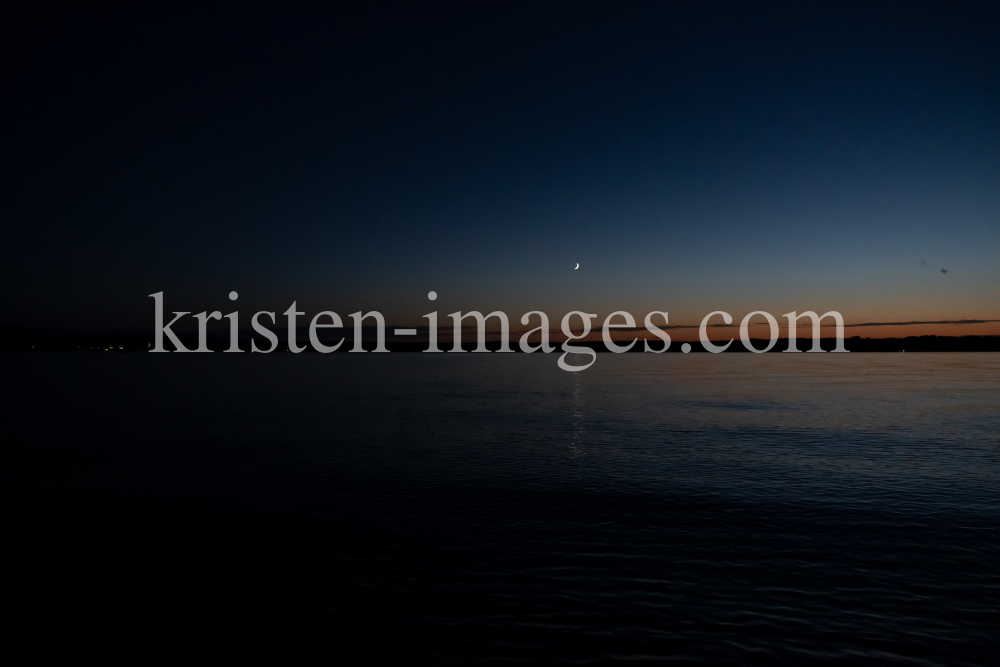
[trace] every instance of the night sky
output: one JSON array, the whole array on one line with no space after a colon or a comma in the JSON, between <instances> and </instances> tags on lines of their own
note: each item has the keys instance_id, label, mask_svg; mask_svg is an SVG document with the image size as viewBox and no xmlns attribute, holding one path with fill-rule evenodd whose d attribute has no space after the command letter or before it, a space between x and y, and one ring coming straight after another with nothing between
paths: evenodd
<instances>
[{"instance_id":1,"label":"night sky","mask_svg":"<svg viewBox=\"0 0 1000 667\"><path fill-rule=\"evenodd\" d=\"M294 299L305 312L380 310L389 324L420 325L423 312L503 309L514 324L527 310L544 309L555 322L570 309L595 313L669 311L671 324L695 325L713 309L732 313L840 310L848 323L1000 319L1000 3L889 2L773 3L550 3L469 2L248 7L133 3L69 6L5 3L0 12L2 64L0 194L0 326L153 331L153 292L164 291L168 310L284 311ZM853 328L847 335L999 334L1000 322Z\"/></svg>"}]
</instances>

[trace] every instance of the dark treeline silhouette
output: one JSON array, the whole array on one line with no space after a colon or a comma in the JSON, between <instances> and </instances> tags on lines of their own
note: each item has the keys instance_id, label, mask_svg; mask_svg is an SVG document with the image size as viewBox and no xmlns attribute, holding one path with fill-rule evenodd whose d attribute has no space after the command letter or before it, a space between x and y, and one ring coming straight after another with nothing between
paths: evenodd
<instances>
[{"instance_id":1,"label":"dark treeline silhouette","mask_svg":"<svg viewBox=\"0 0 1000 667\"><path fill-rule=\"evenodd\" d=\"M16 351L95 351L134 352L151 350L154 337L149 333L108 332L104 333L84 333L55 330L16 328L2 328L0 332L0 350ZM856 336L845 339L845 348L851 352L971 352L1000 351L1000 336L942 336L926 335L901 338L864 338ZM427 341L399 340L387 332L386 347L393 352L421 352L428 347ZM260 337L241 332L241 348L249 352L251 338L260 348L267 349L270 343ZM212 351L223 351L229 347L228 337L210 335L207 344ZM609 352L602 341L576 342L571 345L587 347L602 353ZM375 346L374 330L365 329L363 348L371 351ZM347 328L345 339L337 353L348 352L353 346L351 331ZM798 337L796 349L807 352L812 346L811 338ZM747 349L737 337L726 352L748 353ZM190 349L197 348L196 336L178 335L183 344ZM788 339L781 338L771 349L770 354L788 350ZM305 352L316 353L308 344L308 333L302 330L298 338L299 344L307 346ZM830 351L836 347L835 338L823 338L820 343L823 350ZM438 345L440 350L451 350L452 344L450 337L441 336ZM760 350L767 347L768 340L750 339L754 348ZM681 353L681 341L673 341L668 353ZM643 353L644 347L641 339L631 348L630 353ZM287 341L281 336L276 352L287 352ZM486 347L492 351L499 350L500 341L487 341ZM691 352L705 352L700 342L691 342ZM463 341L462 348L470 351L476 348L475 341ZM649 342L651 349L660 350L663 344L659 340ZM512 335L511 349L518 353L517 336ZM337 339L327 339L320 339L328 345ZM714 345L724 345L727 340L717 340ZM553 343L559 351L560 343ZM173 349L168 342L167 349Z\"/></svg>"}]
</instances>

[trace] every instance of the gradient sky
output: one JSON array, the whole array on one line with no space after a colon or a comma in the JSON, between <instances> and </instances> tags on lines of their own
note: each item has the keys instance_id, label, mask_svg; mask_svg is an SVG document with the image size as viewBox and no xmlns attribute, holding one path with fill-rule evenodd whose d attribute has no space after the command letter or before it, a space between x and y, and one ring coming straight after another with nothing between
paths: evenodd
<instances>
[{"instance_id":1,"label":"gradient sky","mask_svg":"<svg viewBox=\"0 0 1000 667\"><path fill-rule=\"evenodd\" d=\"M849 323L1000 319L1000 3L838 2L825 3L546 3L372 4L346 9L306 5L259 8L136 3L64 8L6 3L0 13L2 59L0 325L152 331L152 292L165 291L168 310L231 310L228 291L239 291L239 312L282 311L295 299L306 312L380 310L391 324L418 324L429 310L504 310L516 321L526 310L543 309L556 321L569 309L593 312L668 310L673 324L695 325L712 310L727 310L739 321L748 311L839 310ZM1000 333L995 323L857 327L849 335Z\"/></svg>"}]
</instances>

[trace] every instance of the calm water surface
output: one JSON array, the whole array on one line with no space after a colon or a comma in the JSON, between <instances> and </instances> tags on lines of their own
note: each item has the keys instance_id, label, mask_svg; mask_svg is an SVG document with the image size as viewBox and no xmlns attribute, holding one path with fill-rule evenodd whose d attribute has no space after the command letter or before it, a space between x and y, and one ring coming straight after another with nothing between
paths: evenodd
<instances>
[{"instance_id":1,"label":"calm water surface","mask_svg":"<svg viewBox=\"0 0 1000 667\"><path fill-rule=\"evenodd\" d=\"M10 353L0 357L3 379L3 472L9 607L21 610L17 630L41 654L70 653L133 662L159 656L258 657L309 664L422 661L445 663L512 661L585 664L640 661L713 664L996 664L1000 640L1000 354L599 355L595 366L576 375L557 370L554 355L131 355ZM144 653L131 654L124 639L139 639Z\"/></svg>"}]
</instances>

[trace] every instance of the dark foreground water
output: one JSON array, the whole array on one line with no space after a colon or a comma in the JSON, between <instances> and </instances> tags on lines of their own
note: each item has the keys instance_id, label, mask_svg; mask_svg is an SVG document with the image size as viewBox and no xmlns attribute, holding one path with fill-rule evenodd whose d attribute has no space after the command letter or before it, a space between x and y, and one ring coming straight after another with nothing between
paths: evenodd
<instances>
[{"instance_id":1,"label":"dark foreground water","mask_svg":"<svg viewBox=\"0 0 1000 667\"><path fill-rule=\"evenodd\" d=\"M581 664L636 661L719 664L854 663L916 665L998 664L1000 642L1000 354L600 355L594 368L573 375L557 369L554 355L186 355L2 354L4 565L7 648L27 647L38 662L58 654L143 665L154 660L336 664L518 661Z\"/></svg>"}]
</instances>

